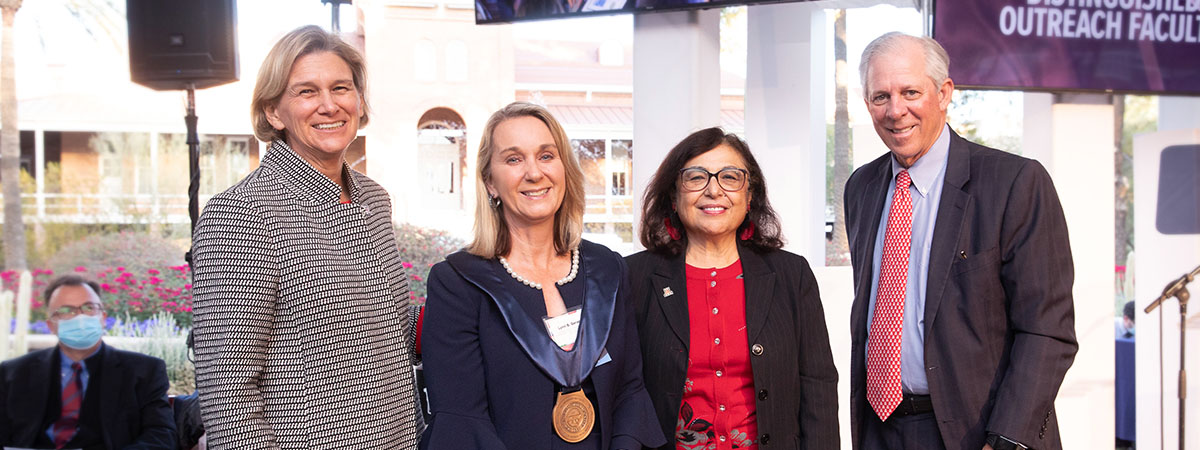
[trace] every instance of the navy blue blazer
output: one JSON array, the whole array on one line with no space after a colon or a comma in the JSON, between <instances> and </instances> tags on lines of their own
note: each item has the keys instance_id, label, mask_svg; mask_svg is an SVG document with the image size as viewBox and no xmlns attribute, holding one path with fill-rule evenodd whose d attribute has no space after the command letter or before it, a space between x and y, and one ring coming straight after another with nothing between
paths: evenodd
<instances>
[{"instance_id":1,"label":"navy blue blazer","mask_svg":"<svg viewBox=\"0 0 1200 450\"><path fill-rule=\"evenodd\" d=\"M1072 298L1073 268L1065 218L1050 176L1037 161L971 143L951 131L946 173L930 250L925 309L925 361L930 394L942 439L947 449L977 450L983 447L987 432L997 433L1039 450L1056 450L1061 448L1053 400L1077 351ZM855 297L851 312L851 427L855 448L860 448L864 421L874 412L865 399L867 316L873 271L872 262L876 234L880 226L883 204L891 177L890 152L855 171L845 187L845 214L854 274Z\"/></svg>"},{"instance_id":2,"label":"navy blue blazer","mask_svg":"<svg viewBox=\"0 0 1200 450\"><path fill-rule=\"evenodd\" d=\"M558 392L557 384L539 365L554 357L545 352L557 352L542 327L539 335L546 337L537 350L539 361L535 361L511 331L501 308L511 308L512 295L498 290L509 275L491 261L460 251L431 268L422 334L424 368L432 415L419 446L422 450L521 449L550 449L555 439L552 423L552 410ZM583 333L579 340L600 339L598 346L607 350L611 361L595 367L586 379L591 382L598 405L597 421L603 449L640 449L643 445L654 447L665 443L642 379L642 361L629 298L625 264L619 255L598 244L582 241L578 279L585 283ZM611 328L588 335L589 319L602 315L611 310ZM582 359L588 368L599 360L599 353ZM584 351L587 346L577 343L575 351Z\"/></svg>"},{"instance_id":3,"label":"navy blue blazer","mask_svg":"<svg viewBox=\"0 0 1200 450\"><path fill-rule=\"evenodd\" d=\"M101 385L93 387L90 382L87 392L100 394L99 419L101 436L107 449L174 449L176 445L175 428L172 411L167 399L168 380L164 362L160 359L138 353L123 351L103 344ZM51 394L51 384L58 382L59 354L55 347L34 352L0 363L0 446L32 447L40 434L46 431L42 424Z\"/></svg>"}]
</instances>

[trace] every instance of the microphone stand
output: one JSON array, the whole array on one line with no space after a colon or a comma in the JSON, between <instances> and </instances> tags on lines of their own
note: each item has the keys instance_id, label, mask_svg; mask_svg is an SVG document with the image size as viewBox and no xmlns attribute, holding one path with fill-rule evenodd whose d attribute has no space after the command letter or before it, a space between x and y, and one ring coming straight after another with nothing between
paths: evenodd
<instances>
[{"instance_id":1,"label":"microphone stand","mask_svg":"<svg viewBox=\"0 0 1200 450\"><path fill-rule=\"evenodd\" d=\"M1185 450L1185 422L1186 382L1186 333L1187 305L1190 295L1186 286L1200 274L1200 265L1191 272L1168 284L1160 296L1144 309L1144 313L1149 313L1171 297L1175 297L1179 302L1181 324L1180 335L1180 362L1178 378L1179 422L1179 450Z\"/></svg>"}]
</instances>

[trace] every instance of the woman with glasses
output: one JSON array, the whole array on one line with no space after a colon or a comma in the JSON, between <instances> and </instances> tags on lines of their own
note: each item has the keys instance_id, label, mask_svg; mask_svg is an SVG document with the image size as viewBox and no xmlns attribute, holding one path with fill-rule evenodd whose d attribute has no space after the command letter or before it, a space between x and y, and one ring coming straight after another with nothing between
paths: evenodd
<instances>
[{"instance_id":1,"label":"woman with glasses","mask_svg":"<svg viewBox=\"0 0 1200 450\"><path fill-rule=\"evenodd\" d=\"M654 413L642 381L642 360L630 305L625 265L619 255L602 246L580 239L584 206L583 174L561 127L545 108L517 101L494 113L484 127L478 157L475 239L466 249L451 255L431 269L422 335L424 369L433 415L420 443L424 450L583 450L637 450L666 442L654 424Z\"/></svg>"},{"instance_id":2,"label":"woman with glasses","mask_svg":"<svg viewBox=\"0 0 1200 450\"><path fill-rule=\"evenodd\" d=\"M743 140L716 127L691 133L668 153L645 191L639 239L648 250L628 257L635 312L644 360L645 383L657 411L659 426L673 440L662 449L838 449L837 374L831 354L823 310L814 274L805 258L782 250L779 222L767 198L766 183L756 161Z\"/></svg>"}]
</instances>

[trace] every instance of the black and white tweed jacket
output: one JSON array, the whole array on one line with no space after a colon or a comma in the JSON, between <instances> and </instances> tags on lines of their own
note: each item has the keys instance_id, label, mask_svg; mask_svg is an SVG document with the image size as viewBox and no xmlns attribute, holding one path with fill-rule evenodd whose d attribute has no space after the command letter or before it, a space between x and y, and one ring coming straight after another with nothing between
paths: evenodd
<instances>
[{"instance_id":1,"label":"black and white tweed jacket","mask_svg":"<svg viewBox=\"0 0 1200 450\"><path fill-rule=\"evenodd\" d=\"M347 167L351 204L339 204L340 188L309 165L281 141L273 142L257 170L208 202L194 232L194 319L196 380L209 449L413 449L424 426L414 390L412 344L413 335L408 288L392 228L390 199L383 187Z\"/></svg>"}]
</instances>

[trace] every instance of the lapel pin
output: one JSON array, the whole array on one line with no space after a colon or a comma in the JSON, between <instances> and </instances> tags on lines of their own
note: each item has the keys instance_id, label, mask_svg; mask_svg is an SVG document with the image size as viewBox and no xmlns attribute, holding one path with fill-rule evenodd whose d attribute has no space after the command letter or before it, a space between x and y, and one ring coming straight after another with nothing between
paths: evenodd
<instances>
[{"instance_id":1,"label":"lapel pin","mask_svg":"<svg viewBox=\"0 0 1200 450\"><path fill-rule=\"evenodd\" d=\"M664 298L672 296L674 294L670 287L664 287L663 290L663 294Z\"/></svg>"}]
</instances>

